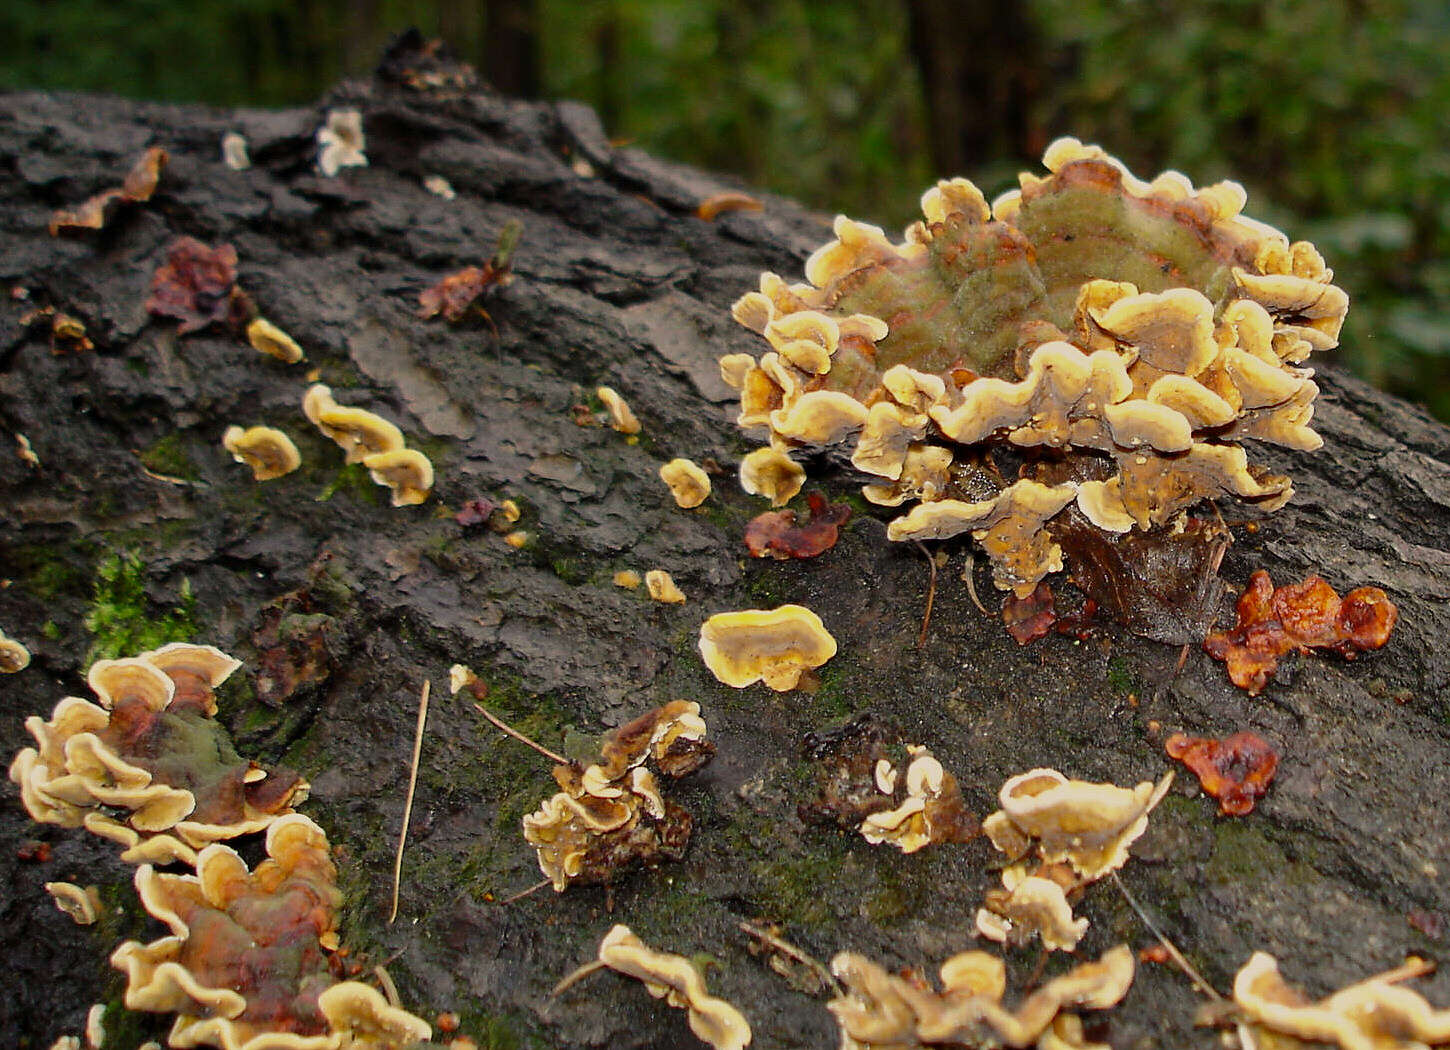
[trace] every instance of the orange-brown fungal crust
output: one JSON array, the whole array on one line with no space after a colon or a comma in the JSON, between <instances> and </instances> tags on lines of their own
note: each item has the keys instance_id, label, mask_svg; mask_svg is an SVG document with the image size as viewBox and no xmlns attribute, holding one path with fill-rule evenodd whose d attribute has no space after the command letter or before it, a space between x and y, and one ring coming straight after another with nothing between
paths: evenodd
<instances>
[{"instance_id":1,"label":"orange-brown fungal crust","mask_svg":"<svg viewBox=\"0 0 1450 1050\"><path fill-rule=\"evenodd\" d=\"M109 189L93 196L74 209L59 209L52 214L49 224L50 235L56 236L63 232L79 232L103 229L126 204L148 202L158 185L161 173L169 159L164 147L154 146L147 149L129 171L120 188Z\"/></svg>"},{"instance_id":2,"label":"orange-brown fungal crust","mask_svg":"<svg viewBox=\"0 0 1450 1050\"><path fill-rule=\"evenodd\" d=\"M1291 485L1247 460L1244 438L1310 451L1321 443L1309 426L1317 389L1303 360L1335 345L1348 303L1317 251L1241 214L1246 194L1235 182L1197 188L1175 171L1144 183L1100 149L1065 137L1045 151L1046 175L1022 174L1021 187L991 204L964 178L940 182L922 197L923 217L896 243L878 228L838 216L833 240L807 259L804 283L790 284L771 272L733 307L733 316L769 344L758 356L732 354L722 361L722 375L740 391L740 425L768 427L776 450L834 448L879 480L867 486L867 497L887 505L921 501L889 531L895 541L971 531L991 555L997 585L1026 598L1044 576L1062 567L1062 552L1049 535L1053 520L1073 506L1097 529L1111 534L1168 532L1200 501L1228 497L1273 510L1291 497ZM1019 465L985 492L947 464L968 458ZM1034 471L1038 463L1065 465L1062 478L1043 492ZM902 484L904 469L914 458L921 483ZM921 471L927 450L939 450L934 470Z\"/></svg>"},{"instance_id":3,"label":"orange-brown fungal crust","mask_svg":"<svg viewBox=\"0 0 1450 1050\"><path fill-rule=\"evenodd\" d=\"M1011 1009L1002 1001L1006 991L1006 969L1002 960L983 951L967 951L951 957L940 966L941 992L923 982L892 973L863 956L844 952L833 957L832 969L844 987L844 993L827 1005L841 1029L841 1050L905 1050L929 1046L998 1047L1064 1046L1047 1042L1058 1020L1074 1016L1070 1011L1081 1009L1107 1010L1122 1000L1132 983L1135 969L1132 951L1121 944L1094 961L1081 963L1038 988ZM1079 1031L1070 1024L1057 1031Z\"/></svg>"},{"instance_id":4,"label":"orange-brown fungal crust","mask_svg":"<svg viewBox=\"0 0 1450 1050\"><path fill-rule=\"evenodd\" d=\"M203 329L214 323L242 324L248 321L254 309L248 297L235 285L237 254L233 246L225 243L214 249L191 237L180 237L169 246L166 260L153 275L151 294L144 307L151 313L181 320L178 333L185 334Z\"/></svg>"},{"instance_id":5,"label":"orange-brown fungal crust","mask_svg":"<svg viewBox=\"0 0 1450 1050\"><path fill-rule=\"evenodd\" d=\"M253 872L232 848L216 842L197 853L194 875L159 874L149 863L136 870L135 883L146 910L169 927L170 935L147 944L127 940L111 956L112 965L126 973L125 1004L132 1010L177 1013L169 1038L173 1046L211 1045L236 1050L338 1050L345 1045L395 1049L432 1034L427 1023L386 1005L370 988L338 983L329 970L329 954L338 947L336 925L341 896L325 833L300 813L275 820L266 833L267 858Z\"/></svg>"},{"instance_id":6,"label":"orange-brown fungal crust","mask_svg":"<svg viewBox=\"0 0 1450 1050\"><path fill-rule=\"evenodd\" d=\"M848 504L831 504L820 494L812 493L806 496L811 515L807 521L798 524L796 512L790 509L762 513L748 523L744 537L745 545L753 557L770 557L782 560L814 557L833 547L837 541L840 527L850 519L851 510Z\"/></svg>"},{"instance_id":7,"label":"orange-brown fungal crust","mask_svg":"<svg viewBox=\"0 0 1450 1050\"><path fill-rule=\"evenodd\" d=\"M1002 606L1002 618L1009 634L1020 645L1026 645L1047 635L1057 622L1053 592L1049 585L1043 580L1026 599L1009 595Z\"/></svg>"},{"instance_id":8,"label":"orange-brown fungal crust","mask_svg":"<svg viewBox=\"0 0 1450 1050\"><path fill-rule=\"evenodd\" d=\"M130 863L192 861L198 849L210 843L266 829L308 795L308 784L289 770L268 770L238 756L225 729L215 719L214 689L241 664L213 647L174 643L133 658L100 661L91 667L88 680L100 704L75 697L62 699L48 722L34 715L25 724L39 746L20 751L9 769L30 815L38 821L88 829L127 847L122 857Z\"/></svg>"},{"instance_id":9,"label":"orange-brown fungal crust","mask_svg":"<svg viewBox=\"0 0 1450 1050\"><path fill-rule=\"evenodd\" d=\"M1232 629L1209 633L1202 646L1212 657L1225 662L1232 682L1252 695L1260 693L1276 669L1280 658L1291 652L1325 648L1352 660L1358 652L1379 648L1386 644L1398 618L1398 609L1382 589L1361 586L1340 597L1327 582L1313 574L1302 582L1275 588L1266 570L1256 570L1236 605L1237 622Z\"/></svg>"},{"instance_id":10,"label":"orange-brown fungal crust","mask_svg":"<svg viewBox=\"0 0 1450 1050\"><path fill-rule=\"evenodd\" d=\"M572 884L610 883L632 867L652 865L684 855L693 820L685 810L662 796L655 773L675 779L703 766L714 753L698 703L677 699L610 732L601 740L600 761L586 766L576 762L555 766L552 774L562 790L544 802L540 809L522 818L524 838L537 852L540 868L559 893Z\"/></svg>"},{"instance_id":11,"label":"orange-brown fungal crust","mask_svg":"<svg viewBox=\"0 0 1450 1050\"><path fill-rule=\"evenodd\" d=\"M1283 980L1274 956L1261 951L1255 952L1234 978L1233 1002L1254 1027L1291 1038L1294 1047L1303 1042L1336 1046L1346 1050L1413 1050L1450 1044L1450 1009L1435 1009L1418 993L1385 977L1372 977L1346 987L1316 1003Z\"/></svg>"},{"instance_id":12,"label":"orange-brown fungal crust","mask_svg":"<svg viewBox=\"0 0 1450 1050\"><path fill-rule=\"evenodd\" d=\"M1221 815L1242 816L1252 812L1257 801L1266 794L1277 769L1278 754L1266 741L1251 732L1243 731L1222 739L1188 737L1180 732L1170 735L1164 743L1166 753L1186 766L1197 776L1204 791L1219 802Z\"/></svg>"}]
</instances>

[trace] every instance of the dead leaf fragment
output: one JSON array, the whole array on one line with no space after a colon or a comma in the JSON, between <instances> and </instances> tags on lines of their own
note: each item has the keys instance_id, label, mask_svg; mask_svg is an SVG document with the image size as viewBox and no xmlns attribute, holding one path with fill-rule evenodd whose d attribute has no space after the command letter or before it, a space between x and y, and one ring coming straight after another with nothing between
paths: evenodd
<instances>
[{"instance_id":1,"label":"dead leaf fragment","mask_svg":"<svg viewBox=\"0 0 1450 1050\"><path fill-rule=\"evenodd\" d=\"M153 146L146 151L127 174L121 187L106 190L89 198L73 210L61 209L54 212L49 223L49 232L52 237L61 233L104 229L125 204L147 202L154 192L169 156L163 147Z\"/></svg>"},{"instance_id":2,"label":"dead leaf fragment","mask_svg":"<svg viewBox=\"0 0 1450 1050\"><path fill-rule=\"evenodd\" d=\"M741 210L758 212L764 210L761 201L746 194L738 192L726 192L707 197L697 206L695 214L698 218L708 221L713 221L724 212Z\"/></svg>"},{"instance_id":3,"label":"dead leaf fragment","mask_svg":"<svg viewBox=\"0 0 1450 1050\"><path fill-rule=\"evenodd\" d=\"M846 504L831 504L820 494L812 493L806 496L811 518L798 525L795 510L765 512L750 521L745 531L744 542L752 557L770 557L781 560L815 557L836 545L840 528L851 518L851 508Z\"/></svg>"}]
</instances>

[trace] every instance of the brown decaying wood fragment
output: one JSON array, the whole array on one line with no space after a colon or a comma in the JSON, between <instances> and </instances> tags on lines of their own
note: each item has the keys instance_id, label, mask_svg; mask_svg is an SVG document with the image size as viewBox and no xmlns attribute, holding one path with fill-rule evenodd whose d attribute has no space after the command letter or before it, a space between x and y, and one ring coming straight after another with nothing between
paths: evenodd
<instances>
[{"instance_id":1,"label":"brown decaying wood fragment","mask_svg":"<svg viewBox=\"0 0 1450 1050\"><path fill-rule=\"evenodd\" d=\"M1189 737L1181 733L1174 733L1165 742L1165 752L1188 767L1199 779L1204 791L1220 802L1220 813L1227 816L1242 816L1252 812L1258 799L1265 795L1277 770L1278 754L1268 743L1254 733L1243 731L1222 739Z\"/></svg>"},{"instance_id":2,"label":"brown decaying wood fragment","mask_svg":"<svg viewBox=\"0 0 1450 1050\"><path fill-rule=\"evenodd\" d=\"M177 333L183 335L203 329L214 323L224 323L241 328L256 312L250 299L236 284L237 252L231 244L223 244L214 249L191 237L180 237L168 249L166 260L153 275L151 294L145 305L148 312L181 320Z\"/></svg>"},{"instance_id":3,"label":"brown decaying wood fragment","mask_svg":"<svg viewBox=\"0 0 1450 1050\"><path fill-rule=\"evenodd\" d=\"M1382 647L1388 640L1398 616L1397 608L1380 587L1359 587L1340 598L1333 588L1316 574L1299 583L1276 588L1265 570L1257 570L1236 605L1237 621L1233 629L1209 633L1202 646L1214 658L1225 662L1232 682L1252 695L1260 693L1277 667L1279 658L1293 651L1306 652L1312 649L1326 649L1352 660L1358 652Z\"/></svg>"},{"instance_id":4,"label":"brown decaying wood fragment","mask_svg":"<svg viewBox=\"0 0 1450 1050\"><path fill-rule=\"evenodd\" d=\"M760 201L746 194L738 192L725 192L705 198L697 207L695 213L698 218L711 222L722 213L740 210L760 212L764 208Z\"/></svg>"},{"instance_id":5,"label":"brown decaying wood fragment","mask_svg":"<svg viewBox=\"0 0 1450 1050\"><path fill-rule=\"evenodd\" d=\"M811 493L807 497L810 514L809 520L798 524L796 512L790 509L762 513L750 521L745 531L744 542L752 557L770 557L780 560L812 558L830 549L837 543L840 528L851 518L851 508L846 504L831 504L819 493Z\"/></svg>"},{"instance_id":6,"label":"brown decaying wood fragment","mask_svg":"<svg viewBox=\"0 0 1450 1050\"><path fill-rule=\"evenodd\" d=\"M106 190L89 198L73 210L59 209L52 214L48 228L52 237L64 232L75 232L104 229L125 204L147 202L153 194L169 155L162 147L154 146L148 149L127 174L121 187Z\"/></svg>"}]
</instances>

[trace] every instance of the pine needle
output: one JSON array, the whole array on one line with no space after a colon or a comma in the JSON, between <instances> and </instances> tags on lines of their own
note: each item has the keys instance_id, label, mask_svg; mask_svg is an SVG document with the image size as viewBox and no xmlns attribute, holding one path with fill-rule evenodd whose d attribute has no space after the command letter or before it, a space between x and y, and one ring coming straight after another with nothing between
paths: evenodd
<instances>
[{"instance_id":1,"label":"pine needle","mask_svg":"<svg viewBox=\"0 0 1450 1050\"><path fill-rule=\"evenodd\" d=\"M935 559L930 551L918 540L917 545L927 560L930 572L929 583L923 620L918 642L918 649L925 646L936 592L938 571Z\"/></svg>"},{"instance_id":2,"label":"pine needle","mask_svg":"<svg viewBox=\"0 0 1450 1050\"><path fill-rule=\"evenodd\" d=\"M555 998L563 992L586 977L602 969L606 968L606 964L599 959L595 959L581 966L561 980L550 993L550 998Z\"/></svg>"},{"instance_id":3,"label":"pine needle","mask_svg":"<svg viewBox=\"0 0 1450 1050\"><path fill-rule=\"evenodd\" d=\"M539 744L505 723L486 709L481 704L473 703L474 708L496 727L509 736L531 747L558 765L570 765L569 760Z\"/></svg>"},{"instance_id":4,"label":"pine needle","mask_svg":"<svg viewBox=\"0 0 1450 1050\"><path fill-rule=\"evenodd\" d=\"M991 615L978 596L975 586L974 576L976 561L975 552L967 551L967 559L961 577L966 584L969 595L976 608L984 615Z\"/></svg>"},{"instance_id":5,"label":"pine needle","mask_svg":"<svg viewBox=\"0 0 1450 1050\"><path fill-rule=\"evenodd\" d=\"M1176 965L1182 970L1198 990L1215 1002L1224 1002L1223 998L1202 976L1171 941L1158 928L1128 890L1115 870L1112 875L1114 881L1127 902L1149 930L1154 935Z\"/></svg>"},{"instance_id":6,"label":"pine needle","mask_svg":"<svg viewBox=\"0 0 1450 1050\"><path fill-rule=\"evenodd\" d=\"M400 886L403 856L414 798L419 763L432 681L425 679L421 692L416 730L402 824L393 872L393 886L391 908L388 924L392 924L396 918L399 906Z\"/></svg>"},{"instance_id":7,"label":"pine needle","mask_svg":"<svg viewBox=\"0 0 1450 1050\"><path fill-rule=\"evenodd\" d=\"M496 906L503 906L524 898L551 884L551 880L546 878L498 902Z\"/></svg>"}]
</instances>

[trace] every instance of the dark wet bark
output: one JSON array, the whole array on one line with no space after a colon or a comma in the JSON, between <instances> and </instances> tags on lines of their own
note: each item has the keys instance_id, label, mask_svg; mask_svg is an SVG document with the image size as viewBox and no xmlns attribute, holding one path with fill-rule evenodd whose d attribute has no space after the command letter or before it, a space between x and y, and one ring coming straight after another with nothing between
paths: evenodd
<instances>
[{"instance_id":1,"label":"dark wet bark","mask_svg":"<svg viewBox=\"0 0 1450 1050\"><path fill-rule=\"evenodd\" d=\"M1227 820L1181 776L1122 879L1220 990L1256 947L1279 954L1286 974L1320 992L1444 946L1425 932L1450 913L1450 691L1450 430L1328 365L1320 370L1322 453L1266 455L1299 489L1286 510L1248 526L1226 507L1235 534L1221 576L1238 587L1260 566L1284 582L1318 571L1339 589L1375 583L1401 606L1401 623L1387 649L1358 659L1290 659L1261 698L1247 698L1206 655L1148 642L1106 630L1085 643L1057 634L1022 649L967 597L960 545L940 580L926 646L917 647L928 577L920 551L887 542L880 511L860 505L835 548L810 561L746 560L743 527L762 508L730 479L744 450L714 359L757 346L727 308L767 268L794 277L827 225L785 200L706 223L689 215L696 201L729 187L713 176L611 147L588 109L473 96L442 100L351 85L312 109L226 112L88 98L12 94L0 105L0 577L0 625L36 654L27 672L0 680L0 737L7 757L25 742L21 719L81 693L96 564L111 550L137 551L152 620L177 604L183 579L197 593L196 637L247 661L221 706L242 755L299 770L314 784L305 806L341 849L345 940L369 963L385 961L415 1011L462 1013L468 1035L569 1047L692 1046L683 1018L620 977L599 974L551 1003L549 988L588 956L614 921L664 949L714 956L710 987L745 1009L761 1048L834 1045L830 1015L749 953L739 920L778 920L788 938L823 960L846 947L923 971L972 943L970 916L995 879L984 840L904 856L796 818L813 782L800 741L868 709L941 758L980 817L1007 776L1041 764L1119 784L1162 775L1166 734L1256 731L1282 753L1278 780L1251 817ZM619 884L494 904L539 878L517 820L553 789L547 762L496 732L442 688L452 662L469 663L490 686L486 704L557 749L678 696L701 700L720 753L672 796L695 817L686 858ZM8 782L0 824L0 920L7 931L0 1030L35 1047L80 1028L89 1003L117 999L120 981L103 960L121 937L162 932L137 915L126 865L85 832L28 824ZM694 640L707 613L789 601L816 608L841 645L813 694L726 689L701 667ZM303 366L265 360L220 326L184 338L141 308L168 245L180 235L237 246L241 286L310 356ZM439 482L430 504L397 510L300 416L308 368L345 401L382 412L433 458ZM1196 997L1180 974L1149 965L1107 1027L1112 1046L1217 1047L1217 1035L1192 1028ZM493 322L454 327L416 317L417 294L451 271L485 262L508 219L525 223L511 284L485 301ZM155 197L91 240L47 237L49 211L111 186L148 144L164 144L173 158ZM229 423L279 425L299 443L303 469L260 486L219 447ZM313 173L313 134L329 104L363 109L372 165L329 180ZM435 682L397 924L385 922L419 686ZM1085 955L1149 938L1109 881L1087 892ZM723 465L710 501L694 513L675 509L655 471L676 454ZM621 391L644 423L641 441L573 421L575 407L601 382ZM43 881L99 882L110 908L102 925L79 929L50 904ZM59 354L20 318L48 303L83 319L95 349ZM478 497L522 504L523 550L452 513ZM691 600L666 606L612 584L615 570L667 568ZM218 161L225 130L247 134L255 167L232 173ZM32 836L54 844L46 864L16 859ZM14 433L27 435L42 464L37 472L12 453ZM445 175L459 195L447 202L422 188L425 175ZM1032 972L1035 953L1012 953L1014 980ZM1450 1003L1450 977L1427 982L1432 999ZM850 490L827 474L818 483L838 499ZM997 612L984 565L976 587Z\"/></svg>"}]
</instances>

